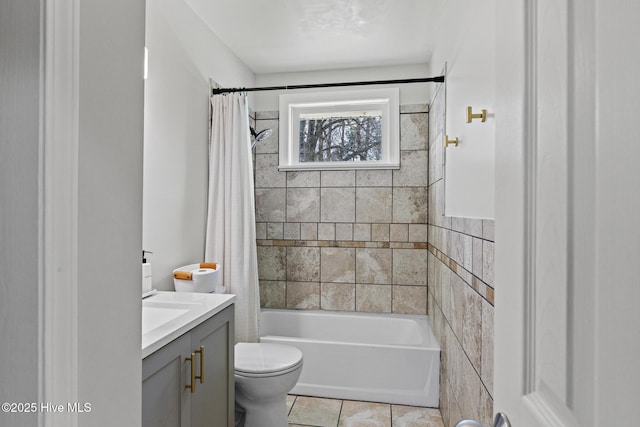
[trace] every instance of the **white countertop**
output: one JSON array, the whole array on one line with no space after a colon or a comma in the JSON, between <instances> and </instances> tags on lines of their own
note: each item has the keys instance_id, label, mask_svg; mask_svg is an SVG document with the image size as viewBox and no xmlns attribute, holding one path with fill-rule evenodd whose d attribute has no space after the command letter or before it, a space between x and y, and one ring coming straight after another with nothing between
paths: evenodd
<instances>
[{"instance_id":1,"label":"white countertop","mask_svg":"<svg viewBox=\"0 0 640 427\"><path fill-rule=\"evenodd\" d=\"M153 295L142 300L142 358L144 358L234 303L235 295L230 294L184 293L159 291Z\"/></svg>"}]
</instances>

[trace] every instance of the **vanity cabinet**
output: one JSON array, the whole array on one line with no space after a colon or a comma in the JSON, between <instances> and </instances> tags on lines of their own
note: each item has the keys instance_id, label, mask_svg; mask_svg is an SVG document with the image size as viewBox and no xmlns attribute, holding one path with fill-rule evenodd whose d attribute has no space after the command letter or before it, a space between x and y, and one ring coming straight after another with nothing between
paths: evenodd
<instances>
[{"instance_id":1,"label":"vanity cabinet","mask_svg":"<svg viewBox=\"0 0 640 427\"><path fill-rule=\"evenodd\" d=\"M206 427L232 427L234 423L234 331L233 323L234 308L233 304L143 359L142 374L142 427ZM195 390L189 389L190 384L195 384Z\"/></svg>"}]
</instances>

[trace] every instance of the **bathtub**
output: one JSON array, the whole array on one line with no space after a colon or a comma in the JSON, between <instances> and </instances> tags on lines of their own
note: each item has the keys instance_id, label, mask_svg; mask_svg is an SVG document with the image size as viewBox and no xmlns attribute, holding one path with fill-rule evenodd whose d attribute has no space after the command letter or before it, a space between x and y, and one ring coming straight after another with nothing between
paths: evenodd
<instances>
[{"instance_id":1,"label":"bathtub","mask_svg":"<svg viewBox=\"0 0 640 427\"><path fill-rule=\"evenodd\" d=\"M439 380L440 348L431 330L428 317L423 315L377 314L344 312L261 309L261 342L287 344L299 348L303 354L303 367L299 381L291 393L312 396L419 406L438 407L439 399Z\"/></svg>"}]
</instances>

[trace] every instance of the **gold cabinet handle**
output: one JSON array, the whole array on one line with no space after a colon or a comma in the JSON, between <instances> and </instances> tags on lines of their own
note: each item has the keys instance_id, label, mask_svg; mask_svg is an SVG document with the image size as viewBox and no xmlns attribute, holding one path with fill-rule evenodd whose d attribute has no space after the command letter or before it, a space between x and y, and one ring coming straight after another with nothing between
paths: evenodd
<instances>
[{"instance_id":1,"label":"gold cabinet handle","mask_svg":"<svg viewBox=\"0 0 640 427\"><path fill-rule=\"evenodd\" d=\"M199 376L195 376L194 378L199 379L201 384L204 384L204 359L205 355L204 351L205 347L204 346L200 346L199 350L195 350L195 353L199 353L200 357L200 374Z\"/></svg>"},{"instance_id":2,"label":"gold cabinet handle","mask_svg":"<svg viewBox=\"0 0 640 427\"><path fill-rule=\"evenodd\" d=\"M191 384L189 384L185 385L185 389L190 389L191 393L195 393L196 389L195 376L195 368L194 364L195 360L195 352L190 354L192 355L191 356L186 358L185 360L190 362L191 375Z\"/></svg>"}]
</instances>

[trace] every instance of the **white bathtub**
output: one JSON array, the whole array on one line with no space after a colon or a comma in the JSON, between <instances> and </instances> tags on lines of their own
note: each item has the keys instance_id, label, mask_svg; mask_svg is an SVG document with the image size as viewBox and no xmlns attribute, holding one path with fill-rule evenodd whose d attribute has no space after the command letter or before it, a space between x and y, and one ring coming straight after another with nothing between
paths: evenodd
<instances>
[{"instance_id":1,"label":"white bathtub","mask_svg":"<svg viewBox=\"0 0 640 427\"><path fill-rule=\"evenodd\" d=\"M263 309L261 316L261 342L288 344L299 348L303 353L303 368L299 381L291 393L303 395L432 407L439 407L439 380L440 348L430 328L428 317L420 315L375 314L365 313Z\"/></svg>"}]
</instances>

